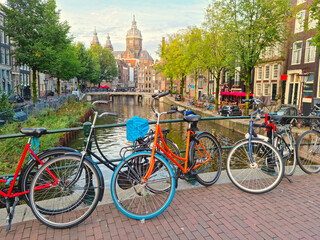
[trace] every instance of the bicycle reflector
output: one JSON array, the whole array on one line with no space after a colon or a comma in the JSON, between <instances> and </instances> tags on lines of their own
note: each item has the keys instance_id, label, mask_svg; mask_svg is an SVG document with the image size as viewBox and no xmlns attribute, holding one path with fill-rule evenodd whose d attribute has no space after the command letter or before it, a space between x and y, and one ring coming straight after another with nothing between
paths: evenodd
<instances>
[{"instance_id":1,"label":"bicycle reflector","mask_svg":"<svg viewBox=\"0 0 320 240\"><path fill-rule=\"evenodd\" d=\"M127 140L130 141L134 142L136 140L141 137L143 137L148 133L149 129L149 123L147 119L144 119L137 116L134 116L134 117L128 120L127 120L126 124Z\"/></svg>"}]
</instances>

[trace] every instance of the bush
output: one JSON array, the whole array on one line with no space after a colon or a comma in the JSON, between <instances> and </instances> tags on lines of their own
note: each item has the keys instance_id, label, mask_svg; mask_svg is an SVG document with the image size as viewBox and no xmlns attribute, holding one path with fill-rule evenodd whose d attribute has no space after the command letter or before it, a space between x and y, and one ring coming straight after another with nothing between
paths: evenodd
<instances>
[{"instance_id":1,"label":"bush","mask_svg":"<svg viewBox=\"0 0 320 240\"><path fill-rule=\"evenodd\" d=\"M0 119L3 120L11 122L13 118L14 114L14 112L13 107L11 103L9 103L7 95L3 93L0 90Z\"/></svg>"}]
</instances>

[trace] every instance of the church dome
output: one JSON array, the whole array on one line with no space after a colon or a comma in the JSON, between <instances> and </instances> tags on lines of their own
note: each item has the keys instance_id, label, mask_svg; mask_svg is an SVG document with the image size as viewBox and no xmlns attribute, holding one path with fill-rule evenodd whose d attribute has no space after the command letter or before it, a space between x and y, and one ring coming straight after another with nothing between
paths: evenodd
<instances>
[{"instance_id":1,"label":"church dome","mask_svg":"<svg viewBox=\"0 0 320 240\"><path fill-rule=\"evenodd\" d=\"M131 29L128 30L126 38L137 38L142 39L142 36L140 31L137 27L136 24L135 17L133 17L132 25Z\"/></svg>"}]
</instances>

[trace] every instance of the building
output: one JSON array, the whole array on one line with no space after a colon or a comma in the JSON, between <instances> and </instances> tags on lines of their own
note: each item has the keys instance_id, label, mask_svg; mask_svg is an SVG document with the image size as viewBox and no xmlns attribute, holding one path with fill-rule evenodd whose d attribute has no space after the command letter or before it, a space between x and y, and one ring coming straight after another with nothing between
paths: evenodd
<instances>
[{"instance_id":1,"label":"building","mask_svg":"<svg viewBox=\"0 0 320 240\"><path fill-rule=\"evenodd\" d=\"M285 55L283 44L279 44L273 47L268 47L261 57L261 62L255 67L254 74L254 96L258 98L262 96L266 97L270 97L271 101L275 101L279 99L281 88L280 88L282 83L280 77L284 70L285 66L285 60L284 53Z\"/></svg>"},{"instance_id":2,"label":"building","mask_svg":"<svg viewBox=\"0 0 320 240\"><path fill-rule=\"evenodd\" d=\"M133 19L131 27L127 32L126 39L126 51L115 51L113 47L111 41L109 33L104 48L108 49L113 52L118 68L118 77L113 80L112 85L112 89L118 89L122 88L127 89L137 89L141 91L153 91L157 88L161 89L159 85L155 83L156 79L156 74L153 69L154 61L148 52L148 51L143 49L142 44L142 40L143 40L141 32L137 27L137 23L133 15ZM95 29L91 46L96 44L100 45Z\"/></svg>"},{"instance_id":3,"label":"building","mask_svg":"<svg viewBox=\"0 0 320 240\"><path fill-rule=\"evenodd\" d=\"M288 50L288 56L287 79L285 85L285 96L284 103L298 107L301 113L307 116L310 112L314 99L320 96L317 84L318 80L318 64L319 60L316 47L312 45L312 38L316 32L316 21L308 10L308 8L313 1L311 0L293 0L294 4L300 7L300 9L291 25L292 29L292 37L290 40L290 46Z\"/></svg>"},{"instance_id":4,"label":"building","mask_svg":"<svg viewBox=\"0 0 320 240\"><path fill-rule=\"evenodd\" d=\"M9 95L13 89L13 85L12 81L11 70L10 51L10 41L9 36L7 36L3 30L0 30L0 72L1 86L0 88L2 93ZM5 16L1 11L0 13L0 24L2 27L5 20Z\"/></svg>"}]
</instances>

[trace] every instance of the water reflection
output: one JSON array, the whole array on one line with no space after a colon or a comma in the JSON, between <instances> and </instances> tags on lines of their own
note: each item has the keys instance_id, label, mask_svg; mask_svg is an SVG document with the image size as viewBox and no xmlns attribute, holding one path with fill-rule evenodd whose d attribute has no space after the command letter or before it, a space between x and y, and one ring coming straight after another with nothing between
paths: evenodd
<instances>
[{"instance_id":1,"label":"water reflection","mask_svg":"<svg viewBox=\"0 0 320 240\"><path fill-rule=\"evenodd\" d=\"M146 118L150 121L155 121L156 118L150 107L150 103L146 102L140 103L135 102L134 96L120 96L114 97L114 101L107 105L102 104L98 106L99 113L102 112L114 112L118 114L118 117L110 116L105 116L97 120L97 125L124 123L129 119L136 115L142 118ZM116 159L120 158L119 153L122 147L129 146L133 143L126 139L126 127L115 127L117 128L97 129L97 135L98 143L102 151L108 159ZM198 128L202 131L206 131L214 135L223 146L229 146L243 137L243 135L220 126L212 121L199 121ZM180 123L166 123L161 125L162 129L166 128L170 129L168 137L178 145L180 150L185 150L186 145L187 131L188 124L185 121ZM69 146L82 152L83 146L84 136L82 132L77 139ZM112 172L103 165L99 165L104 175L106 186L108 186L111 178ZM159 112L170 110L170 104L156 102L156 107ZM180 119L184 116L178 113L168 115L163 115L161 120L168 119ZM223 162L224 162L229 151L230 150L223 150ZM94 143L91 150L100 156ZM150 129L154 129L155 125L150 125Z\"/></svg>"}]
</instances>

